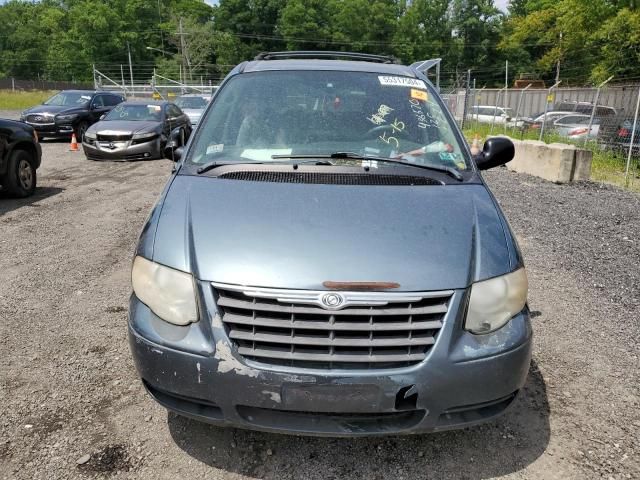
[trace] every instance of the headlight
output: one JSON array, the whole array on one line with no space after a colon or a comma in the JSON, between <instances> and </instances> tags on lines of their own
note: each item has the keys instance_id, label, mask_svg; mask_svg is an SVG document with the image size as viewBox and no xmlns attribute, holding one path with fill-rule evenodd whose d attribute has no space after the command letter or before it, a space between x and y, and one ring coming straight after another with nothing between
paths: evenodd
<instances>
[{"instance_id":1,"label":"headlight","mask_svg":"<svg viewBox=\"0 0 640 480\"><path fill-rule=\"evenodd\" d=\"M465 329L475 334L482 334L491 332L503 326L514 316L523 309L527 301L528 283L525 269L523 268L508 274L473 284L470 297L465 325Z\"/></svg>"},{"instance_id":2,"label":"headlight","mask_svg":"<svg viewBox=\"0 0 640 480\"><path fill-rule=\"evenodd\" d=\"M62 115L57 115L55 118L56 120L61 121L71 121L75 120L78 116L78 114L64 114Z\"/></svg>"},{"instance_id":3,"label":"headlight","mask_svg":"<svg viewBox=\"0 0 640 480\"><path fill-rule=\"evenodd\" d=\"M87 131L84 135L84 138L94 140L97 138L96 135L96 133Z\"/></svg>"},{"instance_id":4,"label":"headlight","mask_svg":"<svg viewBox=\"0 0 640 480\"><path fill-rule=\"evenodd\" d=\"M150 133L146 133L134 134L133 137L135 139L145 139L152 138L158 136L158 133L154 132L148 132Z\"/></svg>"},{"instance_id":5,"label":"headlight","mask_svg":"<svg viewBox=\"0 0 640 480\"><path fill-rule=\"evenodd\" d=\"M167 322L177 325L186 325L198 320L194 285L192 275L156 263L139 256L134 259L132 271L132 285L136 296L158 316Z\"/></svg>"}]
</instances>

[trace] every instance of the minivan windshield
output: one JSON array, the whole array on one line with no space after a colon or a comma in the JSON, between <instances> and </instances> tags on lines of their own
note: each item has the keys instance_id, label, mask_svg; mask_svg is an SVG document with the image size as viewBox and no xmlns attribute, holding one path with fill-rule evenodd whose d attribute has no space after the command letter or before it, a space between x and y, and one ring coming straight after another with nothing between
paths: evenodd
<instances>
[{"instance_id":1,"label":"minivan windshield","mask_svg":"<svg viewBox=\"0 0 640 480\"><path fill-rule=\"evenodd\" d=\"M185 163L200 165L211 162L234 163L283 161L277 156L296 155L330 155L336 152L352 152L359 155L401 159L412 162L464 169L470 168L453 128L432 87L419 79L401 76L347 71L268 71L241 74L230 79L219 91L212 106L197 132ZM394 165L379 163L380 168Z\"/></svg>"},{"instance_id":2,"label":"minivan windshield","mask_svg":"<svg viewBox=\"0 0 640 480\"><path fill-rule=\"evenodd\" d=\"M60 92L44 102L44 105L57 106L82 106L88 103L91 99L91 94L86 93L82 92Z\"/></svg>"}]
</instances>

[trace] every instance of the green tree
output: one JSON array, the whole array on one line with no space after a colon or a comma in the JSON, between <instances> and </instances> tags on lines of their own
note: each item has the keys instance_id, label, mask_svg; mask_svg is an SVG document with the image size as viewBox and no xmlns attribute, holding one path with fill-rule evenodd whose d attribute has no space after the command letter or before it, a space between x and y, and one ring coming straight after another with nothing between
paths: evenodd
<instances>
[{"instance_id":1,"label":"green tree","mask_svg":"<svg viewBox=\"0 0 640 480\"><path fill-rule=\"evenodd\" d=\"M591 79L595 82L600 82L612 75L619 81L640 76L640 11L624 8L606 21L594 36L594 48L598 49L600 54L591 71Z\"/></svg>"},{"instance_id":2,"label":"green tree","mask_svg":"<svg viewBox=\"0 0 640 480\"><path fill-rule=\"evenodd\" d=\"M287 48L293 50L322 50L330 49L331 29L331 22L333 15L332 9L333 3L325 0L290 0L282 11L278 23L277 30L285 40Z\"/></svg>"},{"instance_id":3,"label":"green tree","mask_svg":"<svg viewBox=\"0 0 640 480\"><path fill-rule=\"evenodd\" d=\"M447 56L451 39L451 22L449 16L449 0L414 0L402 13L398 20L398 24L394 38L396 54L405 62L409 62L431 58L443 58L443 63L447 64L454 59Z\"/></svg>"}]
</instances>

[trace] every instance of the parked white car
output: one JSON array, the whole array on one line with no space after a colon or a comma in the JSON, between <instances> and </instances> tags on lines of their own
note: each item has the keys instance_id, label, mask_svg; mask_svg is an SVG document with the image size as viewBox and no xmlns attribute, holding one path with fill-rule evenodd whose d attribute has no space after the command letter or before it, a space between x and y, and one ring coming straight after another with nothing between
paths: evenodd
<instances>
[{"instance_id":1,"label":"parked white car","mask_svg":"<svg viewBox=\"0 0 640 480\"><path fill-rule=\"evenodd\" d=\"M518 126L522 126L523 122L521 119L515 119L513 113L512 109L508 108L493 106L472 106L470 112L470 117L472 121L483 123L507 124L508 127Z\"/></svg>"}]
</instances>

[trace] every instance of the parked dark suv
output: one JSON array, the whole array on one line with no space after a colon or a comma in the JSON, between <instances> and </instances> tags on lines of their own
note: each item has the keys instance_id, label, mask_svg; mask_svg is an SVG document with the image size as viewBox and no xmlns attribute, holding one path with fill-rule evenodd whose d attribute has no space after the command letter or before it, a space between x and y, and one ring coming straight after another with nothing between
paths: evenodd
<instances>
[{"instance_id":1,"label":"parked dark suv","mask_svg":"<svg viewBox=\"0 0 640 480\"><path fill-rule=\"evenodd\" d=\"M325 435L359 435L412 433L457 428L491 419L507 410L525 383L531 358L532 337L527 300L527 277L518 245L501 210L479 172L511 161L515 146L505 137L490 138L475 158L439 94L424 74L426 61L403 67L388 57L331 52L282 52L263 54L234 68L220 86L184 150L172 141L164 154L181 159L142 231L133 264L129 319L130 346L138 371L148 392L166 408L203 421L269 431Z\"/></svg>"},{"instance_id":2,"label":"parked dark suv","mask_svg":"<svg viewBox=\"0 0 640 480\"><path fill-rule=\"evenodd\" d=\"M36 171L41 162L41 150L36 133L33 128L23 123L10 120L0 119L0 181L1 191L8 192L11 196L25 197L34 193L36 186Z\"/></svg>"},{"instance_id":3,"label":"parked dark suv","mask_svg":"<svg viewBox=\"0 0 640 480\"><path fill-rule=\"evenodd\" d=\"M58 93L40 105L32 107L22 112L20 120L32 126L37 132L40 138L50 137L59 138L66 138L75 133L79 143L90 125L98 121L102 115L108 112L115 106L125 100L121 95L100 91L66 90Z\"/></svg>"}]
</instances>

